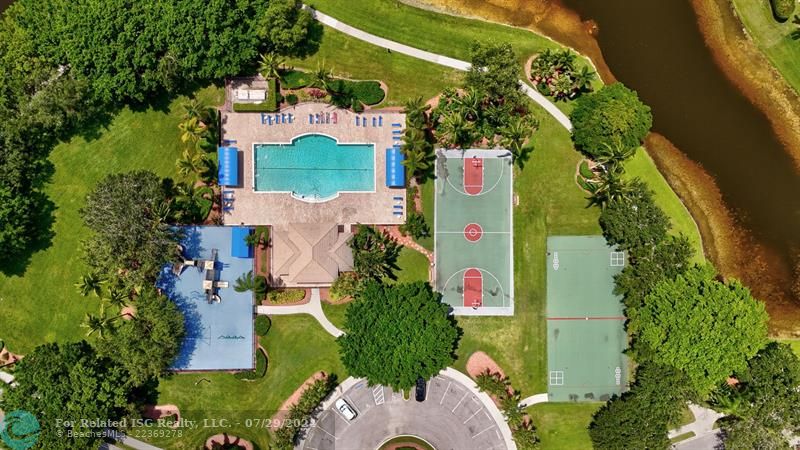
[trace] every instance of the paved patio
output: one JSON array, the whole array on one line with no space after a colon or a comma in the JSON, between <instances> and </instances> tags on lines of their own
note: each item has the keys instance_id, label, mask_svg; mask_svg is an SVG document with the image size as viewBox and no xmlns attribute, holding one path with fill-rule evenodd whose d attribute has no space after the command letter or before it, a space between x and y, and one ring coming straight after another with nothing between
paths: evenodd
<instances>
[{"instance_id":1,"label":"paved patio","mask_svg":"<svg viewBox=\"0 0 800 450\"><path fill-rule=\"evenodd\" d=\"M405 222L405 216L393 216L394 197L402 197L405 206L405 190L386 187L385 150L394 146L393 131L403 128L392 127L392 123L405 124L405 115L396 111L374 110L358 114L323 103L304 103L282 109L280 113L294 115L293 123L263 125L260 113L222 112L222 138L240 150L241 158L240 171L241 187L230 188L234 193L234 209L225 215L226 224L269 225L286 225L294 223L383 224L397 224ZM299 200L286 193L254 192L253 156L255 143L288 142L300 134L319 133L334 137L341 143L375 143L375 167L376 181L375 192L351 193L341 193L337 198L319 203L312 203ZM336 111L338 118L337 124L309 124L309 114L330 113ZM356 116L367 120L367 126L355 126ZM382 126L372 126L372 118L382 116Z\"/></svg>"}]
</instances>

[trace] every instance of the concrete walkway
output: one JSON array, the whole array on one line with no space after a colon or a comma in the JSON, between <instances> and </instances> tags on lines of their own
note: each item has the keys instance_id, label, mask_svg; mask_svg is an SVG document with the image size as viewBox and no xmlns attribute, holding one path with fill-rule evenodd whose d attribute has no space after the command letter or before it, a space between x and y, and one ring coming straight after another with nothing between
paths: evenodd
<instances>
[{"instance_id":1,"label":"concrete walkway","mask_svg":"<svg viewBox=\"0 0 800 450\"><path fill-rule=\"evenodd\" d=\"M715 422L725 415L714 410L690 403L688 406L695 419L693 422L668 432L668 438L672 438L686 433L693 432L695 436L691 438L681 442L681 444L687 444L696 439L701 438L707 435L719 432L713 428Z\"/></svg>"},{"instance_id":2,"label":"concrete walkway","mask_svg":"<svg viewBox=\"0 0 800 450\"><path fill-rule=\"evenodd\" d=\"M458 70L465 71L470 70L471 64L467 62L415 48L371 34L341 22L335 18L304 5L304 8L309 9L316 20L328 26L355 38L392 51L440 65ZM572 131L572 124L568 117L554 104L545 97L522 80L519 80L524 93L543 108L567 130Z\"/></svg>"},{"instance_id":3,"label":"concrete walkway","mask_svg":"<svg viewBox=\"0 0 800 450\"><path fill-rule=\"evenodd\" d=\"M335 327L327 318L322 310L321 303L320 293L319 289L315 288L311 290L311 298L309 302L301 305L281 306L275 306L257 305L256 310L257 314L268 315L281 315L304 314L308 314L314 317L326 331L334 337L338 337L344 334L344 332Z\"/></svg>"},{"instance_id":4,"label":"concrete walkway","mask_svg":"<svg viewBox=\"0 0 800 450\"><path fill-rule=\"evenodd\" d=\"M137 450L162 450L161 448L154 446L139 440L133 438L124 433L110 429L106 429L108 435L114 439L118 443ZM110 449L113 450L117 446L109 446Z\"/></svg>"},{"instance_id":5,"label":"concrete walkway","mask_svg":"<svg viewBox=\"0 0 800 450\"><path fill-rule=\"evenodd\" d=\"M548 402L548 393L539 393L541 394L536 394L526 398L520 401L519 405L522 409L536 404Z\"/></svg>"}]
</instances>

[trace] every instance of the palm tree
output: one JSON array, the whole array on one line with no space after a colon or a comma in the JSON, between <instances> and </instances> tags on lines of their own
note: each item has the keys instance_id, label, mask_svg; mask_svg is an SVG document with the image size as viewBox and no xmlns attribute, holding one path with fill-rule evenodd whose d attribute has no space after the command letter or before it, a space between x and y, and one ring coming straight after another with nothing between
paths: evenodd
<instances>
[{"instance_id":1,"label":"palm tree","mask_svg":"<svg viewBox=\"0 0 800 450\"><path fill-rule=\"evenodd\" d=\"M129 298L123 289L116 287L111 287L103 298L103 299L107 301L109 305L121 308L123 308L127 305Z\"/></svg>"},{"instance_id":2,"label":"palm tree","mask_svg":"<svg viewBox=\"0 0 800 450\"><path fill-rule=\"evenodd\" d=\"M203 121L205 113L208 108L202 101L196 98L192 98L182 104L184 111L184 120L188 120L194 118Z\"/></svg>"},{"instance_id":3,"label":"palm tree","mask_svg":"<svg viewBox=\"0 0 800 450\"><path fill-rule=\"evenodd\" d=\"M608 171L602 171L596 178L587 181L590 187L591 195L589 198L589 206L596 205L603 209L611 203L627 199L633 191L630 182L626 181L621 178L620 174Z\"/></svg>"},{"instance_id":4,"label":"palm tree","mask_svg":"<svg viewBox=\"0 0 800 450\"><path fill-rule=\"evenodd\" d=\"M204 154L188 148L183 151L181 158L176 161L176 165L179 173L184 176L188 176L192 174L201 174L205 169L205 160L206 158Z\"/></svg>"},{"instance_id":5,"label":"palm tree","mask_svg":"<svg viewBox=\"0 0 800 450\"><path fill-rule=\"evenodd\" d=\"M88 329L86 336L90 336L96 332L100 338L104 338L105 333L113 330L112 322L122 316L117 316L109 318L105 312L104 306L101 304L99 315L95 315L87 313L81 327Z\"/></svg>"},{"instance_id":6,"label":"palm tree","mask_svg":"<svg viewBox=\"0 0 800 450\"><path fill-rule=\"evenodd\" d=\"M446 145L462 148L467 148L472 145L475 139L475 135L474 124L470 123L459 111L451 112L444 116L440 129L443 141Z\"/></svg>"},{"instance_id":7,"label":"palm tree","mask_svg":"<svg viewBox=\"0 0 800 450\"><path fill-rule=\"evenodd\" d=\"M457 97L456 102L457 108L465 118L471 121L475 121L479 118L481 111L482 98L474 88L468 88L461 96Z\"/></svg>"},{"instance_id":8,"label":"palm tree","mask_svg":"<svg viewBox=\"0 0 800 450\"><path fill-rule=\"evenodd\" d=\"M332 70L326 68L323 62L317 66L317 69L311 73L311 86L319 88L323 90L328 91L332 80Z\"/></svg>"},{"instance_id":9,"label":"palm tree","mask_svg":"<svg viewBox=\"0 0 800 450\"><path fill-rule=\"evenodd\" d=\"M404 112L406 115L406 119L410 127L421 129L426 127L427 121L427 111L430 110L430 106L425 103L422 96L420 96L407 100L404 104Z\"/></svg>"},{"instance_id":10,"label":"palm tree","mask_svg":"<svg viewBox=\"0 0 800 450\"><path fill-rule=\"evenodd\" d=\"M235 292L243 292L252 291L259 296L263 296L267 290L266 279L262 276L254 276L253 271L250 271L246 274L241 276L236 280L234 288Z\"/></svg>"},{"instance_id":11,"label":"palm tree","mask_svg":"<svg viewBox=\"0 0 800 450\"><path fill-rule=\"evenodd\" d=\"M213 190L208 186L197 186L192 182L185 182L176 185L177 194L175 198L176 202L180 205L178 216L179 221L188 222L200 222L205 220L213 204Z\"/></svg>"},{"instance_id":12,"label":"palm tree","mask_svg":"<svg viewBox=\"0 0 800 450\"><path fill-rule=\"evenodd\" d=\"M85 274L80 277L79 281L74 284L80 294L85 297L92 293L99 298L102 296L102 285L106 282L103 278L93 272L88 274Z\"/></svg>"},{"instance_id":13,"label":"palm tree","mask_svg":"<svg viewBox=\"0 0 800 450\"><path fill-rule=\"evenodd\" d=\"M618 175L624 174L624 162L634 156L637 149L636 147L627 147L621 144L621 142L617 142L613 145L605 143L602 149L600 149L594 159L605 168L606 171L613 172Z\"/></svg>"},{"instance_id":14,"label":"palm tree","mask_svg":"<svg viewBox=\"0 0 800 450\"><path fill-rule=\"evenodd\" d=\"M596 78L596 72L593 71L586 66L582 66L579 71L573 73L573 80L574 88L579 92L587 92L591 90L591 85L592 81Z\"/></svg>"},{"instance_id":15,"label":"palm tree","mask_svg":"<svg viewBox=\"0 0 800 450\"><path fill-rule=\"evenodd\" d=\"M403 166L407 169L412 176L419 179L430 170L431 166L430 158L423 150L416 149L416 150L404 153L405 158L402 162Z\"/></svg>"},{"instance_id":16,"label":"palm tree","mask_svg":"<svg viewBox=\"0 0 800 450\"><path fill-rule=\"evenodd\" d=\"M284 57L272 52L262 54L260 58L258 71L265 79L278 78L280 75L281 67L285 61Z\"/></svg>"},{"instance_id":17,"label":"palm tree","mask_svg":"<svg viewBox=\"0 0 800 450\"><path fill-rule=\"evenodd\" d=\"M531 148L525 146L526 141L530 138L536 125L535 119L527 118L530 116L511 116L505 126L500 129L501 138L501 145L511 152L513 161L518 163L521 169L529 156Z\"/></svg>"},{"instance_id":18,"label":"palm tree","mask_svg":"<svg viewBox=\"0 0 800 450\"><path fill-rule=\"evenodd\" d=\"M181 131L181 141L185 144L191 144L193 147L198 145L201 139L205 137L207 130L207 126L197 117L192 117L182 122L178 126Z\"/></svg>"}]
</instances>

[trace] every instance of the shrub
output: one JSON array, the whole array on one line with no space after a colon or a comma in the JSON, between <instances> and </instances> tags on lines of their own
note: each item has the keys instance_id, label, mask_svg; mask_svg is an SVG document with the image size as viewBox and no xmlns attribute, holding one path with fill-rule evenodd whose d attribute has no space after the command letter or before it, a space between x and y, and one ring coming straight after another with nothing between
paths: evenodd
<instances>
[{"instance_id":1,"label":"shrub","mask_svg":"<svg viewBox=\"0 0 800 450\"><path fill-rule=\"evenodd\" d=\"M783 22L787 21L792 15L795 9L795 0L770 0L770 2L774 18L778 21Z\"/></svg>"},{"instance_id":2,"label":"shrub","mask_svg":"<svg viewBox=\"0 0 800 450\"><path fill-rule=\"evenodd\" d=\"M588 192L592 192L592 187L586 180L583 176L579 174L579 175L576 176L576 181L579 186L583 189Z\"/></svg>"},{"instance_id":3,"label":"shrub","mask_svg":"<svg viewBox=\"0 0 800 450\"><path fill-rule=\"evenodd\" d=\"M274 290L269 292L268 296L268 300L273 303L278 304L282 304L295 303L300 301L305 298L305 289L284 289L282 290Z\"/></svg>"},{"instance_id":4,"label":"shrub","mask_svg":"<svg viewBox=\"0 0 800 450\"><path fill-rule=\"evenodd\" d=\"M294 105L298 103L298 98L296 94L290 93L291 94L287 94L285 98L286 102L290 105Z\"/></svg>"},{"instance_id":5,"label":"shrub","mask_svg":"<svg viewBox=\"0 0 800 450\"><path fill-rule=\"evenodd\" d=\"M355 295L360 287L360 283L355 272L342 272L331 287L330 294L332 301L337 301L347 297L351 297Z\"/></svg>"},{"instance_id":6,"label":"shrub","mask_svg":"<svg viewBox=\"0 0 800 450\"><path fill-rule=\"evenodd\" d=\"M265 336L271 328L271 321L268 316L264 315L258 315L255 320L254 328L255 332L258 336Z\"/></svg>"},{"instance_id":7,"label":"shrub","mask_svg":"<svg viewBox=\"0 0 800 450\"><path fill-rule=\"evenodd\" d=\"M330 393L336 386L336 377L332 375L326 378L317 380L305 390L296 404L290 408L289 413L284 425L276 432L275 446L280 449L289 449L294 448L295 438L301 427L318 406Z\"/></svg>"},{"instance_id":8,"label":"shrub","mask_svg":"<svg viewBox=\"0 0 800 450\"><path fill-rule=\"evenodd\" d=\"M540 439L539 439L535 429L529 422L512 431L512 438L516 444L518 450L532 450L540 448Z\"/></svg>"},{"instance_id":9,"label":"shrub","mask_svg":"<svg viewBox=\"0 0 800 450\"><path fill-rule=\"evenodd\" d=\"M278 110L277 106L268 105L265 101L264 103L233 103L233 110L236 112L274 112Z\"/></svg>"},{"instance_id":10,"label":"shrub","mask_svg":"<svg viewBox=\"0 0 800 450\"><path fill-rule=\"evenodd\" d=\"M311 81L309 74L301 71L296 70L292 70L282 76L282 81L286 89L298 89L303 88L309 85Z\"/></svg>"},{"instance_id":11,"label":"shrub","mask_svg":"<svg viewBox=\"0 0 800 450\"><path fill-rule=\"evenodd\" d=\"M244 371L233 374L235 378L241 380L253 380L264 377L266 373L268 365L268 360L262 349L259 348L256 354L256 366L255 370ZM265 316L258 316L261 317L267 317Z\"/></svg>"},{"instance_id":12,"label":"shrub","mask_svg":"<svg viewBox=\"0 0 800 450\"><path fill-rule=\"evenodd\" d=\"M611 147L635 148L639 146L652 126L652 116L650 108L639 100L637 93L620 83L616 83L604 87L598 91L582 96L576 102L576 107L570 117L574 127L572 138L577 147L591 156L597 156L604 148Z\"/></svg>"},{"instance_id":13,"label":"shrub","mask_svg":"<svg viewBox=\"0 0 800 450\"><path fill-rule=\"evenodd\" d=\"M414 239L419 239L431 236L430 235L430 228L426 222L423 215L415 211L407 215L406 222L399 227L400 232L404 235L410 234Z\"/></svg>"},{"instance_id":14,"label":"shrub","mask_svg":"<svg viewBox=\"0 0 800 450\"><path fill-rule=\"evenodd\" d=\"M585 161L582 161L579 167L579 172L582 177L586 179L590 179L594 177L594 173L589 167L588 162L584 160Z\"/></svg>"},{"instance_id":15,"label":"shrub","mask_svg":"<svg viewBox=\"0 0 800 450\"><path fill-rule=\"evenodd\" d=\"M476 377L476 384L481 391L500 397L507 394L507 390L509 385L508 381L496 373L491 373L488 369Z\"/></svg>"},{"instance_id":16,"label":"shrub","mask_svg":"<svg viewBox=\"0 0 800 450\"><path fill-rule=\"evenodd\" d=\"M651 253L651 249L666 239L667 232L670 227L669 219L666 215L654 202L651 191L641 182L634 182L631 186L632 191L626 198L612 201L602 211L599 221L605 237L610 245L615 245L624 250L636 250L635 254Z\"/></svg>"},{"instance_id":17,"label":"shrub","mask_svg":"<svg viewBox=\"0 0 800 450\"><path fill-rule=\"evenodd\" d=\"M385 94L379 82L375 81L352 81L347 83L348 89L352 96L356 98L366 105L374 105L379 103L384 99Z\"/></svg>"},{"instance_id":18,"label":"shrub","mask_svg":"<svg viewBox=\"0 0 800 450\"><path fill-rule=\"evenodd\" d=\"M360 113L364 111L364 107L363 105L357 98L353 97L351 101L351 108L353 112Z\"/></svg>"}]
</instances>

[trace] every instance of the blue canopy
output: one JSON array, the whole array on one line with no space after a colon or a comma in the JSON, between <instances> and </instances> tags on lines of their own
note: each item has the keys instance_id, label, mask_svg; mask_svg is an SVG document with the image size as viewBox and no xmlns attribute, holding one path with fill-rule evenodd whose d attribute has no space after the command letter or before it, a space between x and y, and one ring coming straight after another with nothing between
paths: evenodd
<instances>
[{"instance_id":1,"label":"blue canopy","mask_svg":"<svg viewBox=\"0 0 800 450\"><path fill-rule=\"evenodd\" d=\"M250 234L251 229L248 227L233 227L231 235L231 256L239 258L252 258L252 248L245 242L245 238Z\"/></svg>"},{"instance_id":2,"label":"blue canopy","mask_svg":"<svg viewBox=\"0 0 800 450\"><path fill-rule=\"evenodd\" d=\"M220 186L238 186L239 184L238 176L239 172L238 157L238 149L235 147L219 147L218 152L218 180Z\"/></svg>"},{"instance_id":3,"label":"blue canopy","mask_svg":"<svg viewBox=\"0 0 800 450\"><path fill-rule=\"evenodd\" d=\"M402 163L404 156L399 148L386 148L386 187L405 187L405 167Z\"/></svg>"}]
</instances>

